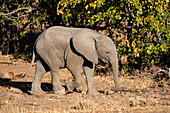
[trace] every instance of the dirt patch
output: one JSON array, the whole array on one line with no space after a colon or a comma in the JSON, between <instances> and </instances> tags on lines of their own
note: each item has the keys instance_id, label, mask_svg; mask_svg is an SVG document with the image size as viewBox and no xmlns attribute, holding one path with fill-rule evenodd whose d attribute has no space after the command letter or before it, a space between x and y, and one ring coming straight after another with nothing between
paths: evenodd
<instances>
[{"instance_id":1,"label":"dirt patch","mask_svg":"<svg viewBox=\"0 0 170 113\"><path fill-rule=\"evenodd\" d=\"M61 113L68 112L102 112L106 113L113 112L147 112L145 113L152 112L163 112L168 113L170 110L170 92L169 94L170 87L168 83L162 87L159 87L155 85L153 78L150 73L141 73L140 76L128 76L120 75L120 91L111 91L111 89L114 85L114 80L112 76L95 76L95 85L99 93L98 95L93 96L85 94L85 91L79 91L71 93L66 94L61 96L53 94L52 89L50 73L45 74L42 81L42 89L48 94L38 95L30 95L31 84L33 80L35 69L35 64L29 71L25 78L21 78L15 77L25 71L28 68L29 64L22 60L16 60L9 56L0 56L0 72L10 72L14 73L14 79L11 81L7 81L1 80L0 85L0 113L30 113L39 112L43 113L50 112L58 113L63 112ZM62 85L65 86L68 79L73 78L67 69L61 69L59 74Z\"/></svg>"}]
</instances>

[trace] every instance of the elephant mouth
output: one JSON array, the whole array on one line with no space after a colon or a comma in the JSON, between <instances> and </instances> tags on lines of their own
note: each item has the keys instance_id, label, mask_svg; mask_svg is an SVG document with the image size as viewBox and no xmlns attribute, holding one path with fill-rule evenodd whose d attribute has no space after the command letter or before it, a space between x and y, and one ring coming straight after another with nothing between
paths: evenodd
<instances>
[{"instance_id":1,"label":"elephant mouth","mask_svg":"<svg viewBox=\"0 0 170 113\"><path fill-rule=\"evenodd\" d=\"M105 63L110 64L109 60L105 59L101 59L101 61Z\"/></svg>"}]
</instances>

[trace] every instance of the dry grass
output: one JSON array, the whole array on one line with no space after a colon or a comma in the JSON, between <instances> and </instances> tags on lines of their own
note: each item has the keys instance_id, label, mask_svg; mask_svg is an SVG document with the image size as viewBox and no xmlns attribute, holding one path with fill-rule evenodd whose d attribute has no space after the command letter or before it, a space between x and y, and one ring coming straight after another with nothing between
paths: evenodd
<instances>
[{"instance_id":1,"label":"dry grass","mask_svg":"<svg viewBox=\"0 0 170 113\"><path fill-rule=\"evenodd\" d=\"M141 112L148 113L158 113L163 112L168 113L170 110L170 92L169 94L170 88L169 83L163 87L159 87L155 85L154 81L152 76L147 76L151 73L138 73L138 76L126 76L121 74L120 79L120 84L121 90L117 91L110 91L113 86L114 80L112 76L95 76L95 86L99 93L100 94L94 96L85 94L85 91L79 92L75 92L60 96L51 93L51 79L49 73L46 74L43 79L42 88L49 94L39 95L29 95L29 91L31 87L31 83L33 79L34 71L34 67L32 67L27 76L23 79L16 78L10 82L0 81L0 113L82 113L80 112L93 113L100 112L105 113L120 112L124 113L128 112L137 113ZM16 74L23 72L27 68L29 64L23 62L19 62L15 65L11 64L0 64L0 68L5 72L12 72ZM63 86L66 85L67 80L71 78L70 73L65 68L60 71L60 79ZM0 61L4 61L3 60L0 56Z\"/></svg>"},{"instance_id":2,"label":"dry grass","mask_svg":"<svg viewBox=\"0 0 170 113\"><path fill-rule=\"evenodd\" d=\"M3 113L55 113L86 112L136 112L140 110L144 110L141 112L168 112L170 109L170 101L169 86L161 87L150 87L154 85L154 84L152 80L148 78L143 79L145 80L140 80L139 78L135 78L121 77L120 80L121 87L126 86L124 90L122 90L115 92L110 90L110 89L113 85L113 79L110 77L103 77L97 76L95 77L96 81L96 86L100 94L98 95L93 96L82 93L76 92L68 94L61 96L53 94L35 95L29 95L25 93L24 93L19 89L11 87L12 88L1 86L0 95L1 99L0 104L1 102L0 112Z\"/></svg>"}]
</instances>

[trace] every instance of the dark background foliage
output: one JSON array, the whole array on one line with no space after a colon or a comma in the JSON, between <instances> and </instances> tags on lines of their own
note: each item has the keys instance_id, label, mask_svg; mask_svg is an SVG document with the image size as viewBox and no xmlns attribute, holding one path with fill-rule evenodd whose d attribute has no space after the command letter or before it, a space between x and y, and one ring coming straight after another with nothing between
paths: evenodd
<instances>
[{"instance_id":1,"label":"dark background foliage","mask_svg":"<svg viewBox=\"0 0 170 113\"><path fill-rule=\"evenodd\" d=\"M143 69L146 67L150 67L154 65L158 66L162 68L168 68L170 63L170 35L169 37L170 32L169 21L170 21L169 12L169 1L167 0L127 0L111 0L107 1L103 0L0 0L0 50L1 54L13 54L15 58L21 57L27 59L32 56L32 48L35 41L39 34L43 31L51 26L57 26L55 25L74 27L83 27L90 28L94 30L98 31L112 38L116 45L119 56L119 61L120 69L126 69L124 68L133 69Z\"/></svg>"}]
</instances>

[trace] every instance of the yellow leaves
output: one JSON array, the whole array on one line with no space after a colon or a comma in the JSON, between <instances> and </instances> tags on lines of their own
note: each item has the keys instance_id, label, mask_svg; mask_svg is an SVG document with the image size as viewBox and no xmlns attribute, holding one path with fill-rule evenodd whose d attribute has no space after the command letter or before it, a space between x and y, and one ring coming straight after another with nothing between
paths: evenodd
<instances>
[{"instance_id":1,"label":"yellow leaves","mask_svg":"<svg viewBox=\"0 0 170 113\"><path fill-rule=\"evenodd\" d=\"M136 46L136 42L135 44L136 39L135 38L132 42L132 47L135 48Z\"/></svg>"},{"instance_id":2,"label":"yellow leaves","mask_svg":"<svg viewBox=\"0 0 170 113\"><path fill-rule=\"evenodd\" d=\"M134 48L134 53L135 57L139 57L139 53L140 49L136 48Z\"/></svg>"},{"instance_id":3,"label":"yellow leaves","mask_svg":"<svg viewBox=\"0 0 170 113\"><path fill-rule=\"evenodd\" d=\"M138 50L138 48L136 48L135 47L134 52L137 52Z\"/></svg>"},{"instance_id":4,"label":"yellow leaves","mask_svg":"<svg viewBox=\"0 0 170 113\"><path fill-rule=\"evenodd\" d=\"M90 3L89 6L95 8L96 6L96 4L94 3Z\"/></svg>"},{"instance_id":5,"label":"yellow leaves","mask_svg":"<svg viewBox=\"0 0 170 113\"><path fill-rule=\"evenodd\" d=\"M123 47L123 50L126 50L126 47L123 47L123 46L127 46L129 48L129 51L131 51L131 49L133 50L133 53L135 57L139 57L139 53L140 53L141 49L140 49L137 47L137 43L136 42L137 39L135 39L131 42L131 46L129 40L126 39L122 39L122 42L121 45ZM132 47L132 48L131 48Z\"/></svg>"},{"instance_id":6,"label":"yellow leaves","mask_svg":"<svg viewBox=\"0 0 170 113\"><path fill-rule=\"evenodd\" d=\"M63 11L66 6L67 8L68 0L61 0L57 5L57 12L56 10L57 14L57 15L62 14L63 16ZM63 8L58 8L61 6Z\"/></svg>"},{"instance_id":7,"label":"yellow leaves","mask_svg":"<svg viewBox=\"0 0 170 113\"><path fill-rule=\"evenodd\" d=\"M87 11L89 7L91 7L95 9L97 5L95 5L99 2L95 1L93 2L92 2L86 5L85 8ZM86 3L86 0L85 1Z\"/></svg>"},{"instance_id":8,"label":"yellow leaves","mask_svg":"<svg viewBox=\"0 0 170 113\"><path fill-rule=\"evenodd\" d=\"M135 39L132 41L132 45L134 52L135 57L139 57L139 52L140 54L141 49L137 48L136 45L137 45L136 40L138 39Z\"/></svg>"},{"instance_id":9,"label":"yellow leaves","mask_svg":"<svg viewBox=\"0 0 170 113\"><path fill-rule=\"evenodd\" d=\"M57 15L62 14L63 16L63 10L61 9L59 10L57 10Z\"/></svg>"},{"instance_id":10,"label":"yellow leaves","mask_svg":"<svg viewBox=\"0 0 170 113\"><path fill-rule=\"evenodd\" d=\"M129 42L129 40L126 40L127 44L127 47L130 47Z\"/></svg>"},{"instance_id":11,"label":"yellow leaves","mask_svg":"<svg viewBox=\"0 0 170 113\"><path fill-rule=\"evenodd\" d=\"M153 15L152 14L150 18L153 19L154 19Z\"/></svg>"},{"instance_id":12,"label":"yellow leaves","mask_svg":"<svg viewBox=\"0 0 170 113\"><path fill-rule=\"evenodd\" d=\"M87 4L85 7L86 11L87 10L89 6Z\"/></svg>"},{"instance_id":13,"label":"yellow leaves","mask_svg":"<svg viewBox=\"0 0 170 113\"><path fill-rule=\"evenodd\" d=\"M127 47L130 47L129 42L130 41L126 39L122 39L121 47L122 46L123 46L125 43Z\"/></svg>"},{"instance_id":14,"label":"yellow leaves","mask_svg":"<svg viewBox=\"0 0 170 113\"><path fill-rule=\"evenodd\" d=\"M89 7L91 7L95 9L97 6L97 5L101 5L101 3L104 3L100 0L95 0L97 1L91 2L87 5L86 4L85 8L87 11ZM85 1L86 3L86 0Z\"/></svg>"},{"instance_id":15,"label":"yellow leaves","mask_svg":"<svg viewBox=\"0 0 170 113\"><path fill-rule=\"evenodd\" d=\"M155 1L155 5L157 5L159 3Z\"/></svg>"}]
</instances>

